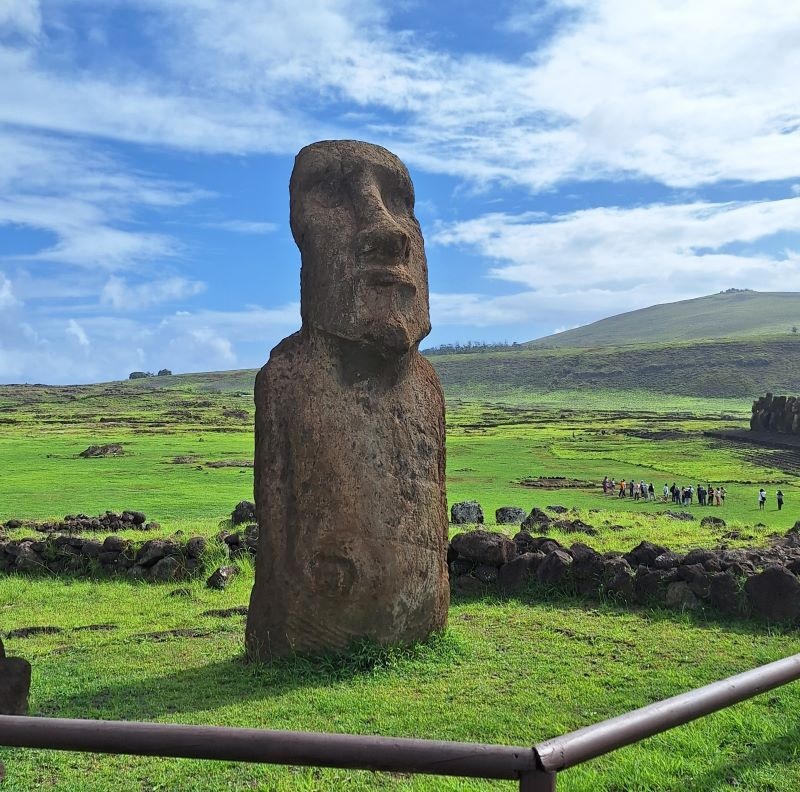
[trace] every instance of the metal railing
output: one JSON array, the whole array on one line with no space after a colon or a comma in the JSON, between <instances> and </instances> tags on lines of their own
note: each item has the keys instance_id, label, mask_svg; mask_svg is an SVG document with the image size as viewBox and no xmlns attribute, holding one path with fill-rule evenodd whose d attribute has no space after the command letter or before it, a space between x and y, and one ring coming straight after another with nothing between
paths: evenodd
<instances>
[{"instance_id":1,"label":"metal railing","mask_svg":"<svg viewBox=\"0 0 800 792\"><path fill-rule=\"evenodd\" d=\"M552 792L556 787L556 773L788 683L800 679L800 653L530 747L516 747L403 738L113 721L61 719L0 715L0 746L136 755L221 760L456 776L517 781L522 792Z\"/></svg>"}]
</instances>

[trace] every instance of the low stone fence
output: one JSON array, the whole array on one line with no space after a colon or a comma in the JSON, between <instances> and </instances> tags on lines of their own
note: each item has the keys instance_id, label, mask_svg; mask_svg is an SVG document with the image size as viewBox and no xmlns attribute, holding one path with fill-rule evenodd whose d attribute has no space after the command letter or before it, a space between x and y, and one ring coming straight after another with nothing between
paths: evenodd
<instances>
[{"instance_id":1,"label":"low stone fence","mask_svg":"<svg viewBox=\"0 0 800 792\"><path fill-rule=\"evenodd\" d=\"M69 534L111 532L130 530L152 531L160 529L160 524L154 521L148 522L146 516L143 512L132 510L125 510L119 514L109 511L95 517L90 517L84 514L66 515L62 521L53 521L39 522L31 520L9 519L2 526L9 530L23 529L35 531L41 533L64 533Z\"/></svg>"},{"instance_id":2,"label":"low stone fence","mask_svg":"<svg viewBox=\"0 0 800 792\"><path fill-rule=\"evenodd\" d=\"M0 573L17 573L81 577L104 577L121 576L129 579L153 582L170 582L204 574L208 557L218 556L221 549L231 557L254 554L258 539L258 527L252 524L239 532L223 532L210 542L203 536L191 537L185 542L173 537L136 542L113 534L99 540L64 534L49 534L42 538L0 539Z\"/></svg>"},{"instance_id":3,"label":"low stone fence","mask_svg":"<svg viewBox=\"0 0 800 792\"><path fill-rule=\"evenodd\" d=\"M567 548L548 536L535 536L523 529L511 539L504 535L479 529L454 536L447 552L452 585L456 592L482 594L493 590L507 594L519 593L534 584L555 590L570 592L589 599L607 598L616 602L686 610L708 609L725 615L750 616L769 622L800 623L800 527L799 523L770 547L739 549L695 549L685 553L677 553L663 546L644 541L628 553L614 552L600 553L583 543L576 543Z\"/></svg>"}]
</instances>

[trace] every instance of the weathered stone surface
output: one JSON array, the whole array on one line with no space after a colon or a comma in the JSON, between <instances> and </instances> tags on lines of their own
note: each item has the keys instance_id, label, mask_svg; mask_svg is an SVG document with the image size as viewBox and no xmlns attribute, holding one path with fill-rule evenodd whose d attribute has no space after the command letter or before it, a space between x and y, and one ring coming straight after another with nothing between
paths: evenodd
<instances>
[{"instance_id":1,"label":"weathered stone surface","mask_svg":"<svg viewBox=\"0 0 800 792\"><path fill-rule=\"evenodd\" d=\"M201 558L205 551L207 546L207 541L205 537L201 536L197 536L189 539L186 546L186 555L190 558L196 559Z\"/></svg>"},{"instance_id":2,"label":"weathered stone surface","mask_svg":"<svg viewBox=\"0 0 800 792\"><path fill-rule=\"evenodd\" d=\"M222 590L226 588L232 578L240 572L237 566L221 566L215 570L206 582L207 587L213 589Z\"/></svg>"},{"instance_id":3,"label":"weathered stone surface","mask_svg":"<svg viewBox=\"0 0 800 792\"><path fill-rule=\"evenodd\" d=\"M736 577L730 572L721 572L711 576L709 590L709 599L713 607L720 612L730 615L739 614L743 608L743 596L740 584Z\"/></svg>"},{"instance_id":4,"label":"weathered stone surface","mask_svg":"<svg viewBox=\"0 0 800 792\"><path fill-rule=\"evenodd\" d=\"M634 597L636 601L642 604L654 604L662 602L665 596L667 582L670 574L668 570L654 569L642 565L637 568L634 584Z\"/></svg>"},{"instance_id":5,"label":"weathered stone surface","mask_svg":"<svg viewBox=\"0 0 800 792\"><path fill-rule=\"evenodd\" d=\"M0 659L0 715L26 715L28 711L28 699L31 677L31 667L29 662L21 658L12 657Z\"/></svg>"},{"instance_id":6,"label":"weathered stone surface","mask_svg":"<svg viewBox=\"0 0 800 792\"><path fill-rule=\"evenodd\" d=\"M482 508L477 501L464 502L454 503L451 507L451 522L454 524L484 524L484 516Z\"/></svg>"},{"instance_id":7,"label":"weathered stone surface","mask_svg":"<svg viewBox=\"0 0 800 792\"><path fill-rule=\"evenodd\" d=\"M454 584L454 589L459 593L466 596L478 596L485 595L488 590L488 586L472 575L463 575L455 579Z\"/></svg>"},{"instance_id":8,"label":"weathered stone surface","mask_svg":"<svg viewBox=\"0 0 800 792\"><path fill-rule=\"evenodd\" d=\"M238 503L232 512L231 517L232 524L235 525L254 522L256 521L255 504L245 500Z\"/></svg>"},{"instance_id":9,"label":"weathered stone surface","mask_svg":"<svg viewBox=\"0 0 800 792\"><path fill-rule=\"evenodd\" d=\"M452 547L458 552L459 557L498 567L512 560L517 552L515 543L502 534L481 529L477 529L453 536Z\"/></svg>"},{"instance_id":10,"label":"weathered stone surface","mask_svg":"<svg viewBox=\"0 0 800 792\"><path fill-rule=\"evenodd\" d=\"M627 554L626 558L633 569L640 565L653 566L656 559L664 553L669 552L667 548L647 541L643 541Z\"/></svg>"},{"instance_id":11,"label":"weathered stone surface","mask_svg":"<svg viewBox=\"0 0 800 792\"><path fill-rule=\"evenodd\" d=\"M25 659L14 657L6 657L3 643L0 639L0 715L28 715L28 698L31 680L31 666Z\"/></svg>"},{"instance_id":12,"label":"weathered stone surface","mask_svg":"<svg viewBox=\"0 0 800 792\"><path fill-rule=\"evenodd\" d=\"M552 518L547 513L536 507L534 507L528 515L522 522L521 527L525 530L530 530L534 528L545 528L552 522Z\"/></svg>"},{"instance_id":13,"label":"weathered stone surface","mask_svg":"<svg viewBox=\"0 0 800 792\"><path fill-rule=\"evenodd\" d=\"M563 581L567 576L574 559L563 549L550 551L537 567L537 577L540 583L547 585L555 585Z\"/></svg>"},{"instance_id":14,"label":"weathered stone surface","mask_svg":"<svg viewBox=\"0 0 800 792\"><path fill-rule=\"evenodd\" d=\"M706 516L702 518L700 523L701 527L706 527L725 528L726 526L724 519L714 516Z\"/></svg>"},{"instance_id":15,"label":"weathered stone surface","mask_svg":"<svg viewBox=\"0 0 800 792\"><path fill-rule=\"evenodd\" d=\"M498 580L501 590L508 594L517 592L525 588L534 576L538 567L545 556L538 551L521 555L498 569Z\"/></svg>"},{"instance_id":16,"label":"weathered stone surface","mask_svg":"<svg viewBox=\"0 0 800 792\"><path fill-rule=\"evenodd\" d=\"M179 560L173 556L166 556L152 566L151 577L154 582L167 582L180 579L185 576Z\"/></svg>"},{"instance_id":17,"label":"weathered stone surface","mask_svg":"<svg viewBox=\"0 0 800 792\"><path fill-rule=\"evenodd\" d=\"M457 557L450 563L450 570L453 576L457 577L462 575L471 573L476 566L476 562L470 559Z\"/></svg>"},{"instance_id":18,"label":"weathered stone surface","mask_svg":"<svg viewBox=\"0 0 800 792\"><path fill-rule=\"evenodd\" d=\"M527 515L526 510L520 507L512 506L504 506L496 510L495 514L496 524L521 524Z\"/></svg>"},{"instance_id":19,"label":"weathered stone surface","mask_svg":"<svg viewBox=\"0 0 800 792\"><path fill-rule=\"evenodd\" d=\"M685 581L675 581L667 586L665 602L667 607L679 610L693 610L700 606L697 598Z\"/></svg>"},{"instance_id":20,"label":"weathered stone surface","mask_svg":"<svg viewBox=\"0 0 800 792\"><path fill-rule=\"evenodd\" d=\"M342 648L361 636L380 642L415 642L446 626L449 588L446 564L447 536L444 401L437 375L417 347L430 330L426 258L419 225L413 213L414 193L406 168L393 154L378 146L352 141L327 141L308 146L298 154L290 184L290 224L301 254L301 330L278 345L256 379L255 503L260 533L255 582L247 620L247 651L252 658L267 659L294 652Z\"/></svg>"},{"instance_id":21,"label":"weathered stone surface","mask_svg":"<svg viewBox=\"0 0 800 792\"><path fill-rule=\"evenodd\" d=\"M762 572L747 579L745 589L750 604L755 614L767 620L777 622L796 621L800 615L800 582L797 577L784 568L778 565L769 565Z\"/></svg>"},{"instance_id":22,"label":"weathered stone surface","mask_svg":"<svg viewBox=\"0 0 800 792\"><path fill-rule=\"evenodd\" d=\"M498 580L498 569L495 565L482 564L478 564L473 571L472 575L483 583L488 584L495 584Z\"/></svg>"}]
</instances>

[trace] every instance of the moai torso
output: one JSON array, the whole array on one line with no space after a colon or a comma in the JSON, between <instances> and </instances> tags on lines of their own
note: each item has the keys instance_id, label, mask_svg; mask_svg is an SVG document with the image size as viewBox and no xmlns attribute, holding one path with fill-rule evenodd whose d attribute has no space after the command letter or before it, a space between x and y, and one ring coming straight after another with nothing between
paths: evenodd
<instances>
[{"instance_id":1,"label":"moai torso","mask_svg":"<svg viewBox=\"0 0 800 792\"><path fill-rule=\"evenodd\" d=\"M247 622L248 655L265 660L297 651L340 650L356 639L369 638L381 643L417 641L445 627L449 597L446 561L447 523L444 474L444 404L440 384L429 362L418 353L418 342L428 332L427 275L422 238L413 215L413 197L405 168L388 151L366 144L338 141L313 145L299 154L292 183L292 227L303 255L303 329L277 346L256 380L255 497L260 534L254 587Z\"/></svg>"}]
</instances>

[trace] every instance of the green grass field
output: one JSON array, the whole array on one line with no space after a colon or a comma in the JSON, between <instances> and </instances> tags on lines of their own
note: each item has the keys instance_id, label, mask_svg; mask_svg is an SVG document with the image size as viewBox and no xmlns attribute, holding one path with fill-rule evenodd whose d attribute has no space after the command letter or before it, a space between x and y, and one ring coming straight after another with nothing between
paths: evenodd
<instances>
[{"instance_id":1,"label":"green grass field","mask_svg":"<svg viewBox=\"0 0 800 792\"><path fill-rule=\"evenodd\" d=\"M295 660L270 669L242 663L244 619L206 613L247 604L253 571L245 561L243 572L225 592L207 590L201 580L190 583L188 596L171 596L177 585L0 576L0 634L31 626L59 626L60 633L6 639L7 652L27 657L33 664L32 715L109 718L395 735L526 745L799 651L800 632L676 613L593 604L533 591L518 599L454 599L446 635L409 651L362 649L350 659ZM448 400L448 501L480 500L491 524L497 507L566 505L599 530L596 537L553 535L566 543L584 539L597 548L627 550L645 537L678 548L716 545L722 532L700 527L700 516L713 513L762 543L800 518L800 490L794 453L745 447L705 437L704 431L746 425L750 400L673 398L659 394L611 392L543 394L516 391L495 402L469 393ZM0 523L11 517L37 519L134 507L162 524L161 534L215 534L236 503L252 493L252 407L246 384L251 373L239 372L229 382L223 375L166 378L72 389L0 388ZM795 757L800 687L790 686L562 774L559 790L795 790L800 783ZM514 785L428 777L0 749L7 773L4 790L136 790L511 789ZM696 521L674 521L660 514L667 506L604 498L597 485L604 475L666 483L723 483L730 493L723 509L690 508ZM761 484L787 493L785 511L757 512L755 494ZM123 457L84 459L77 456L88 444L122 443ZM578 487L554 486L554 476L582 482ZM208 467L228 459L232 467Z\"/></svg>"}]
</instances>

